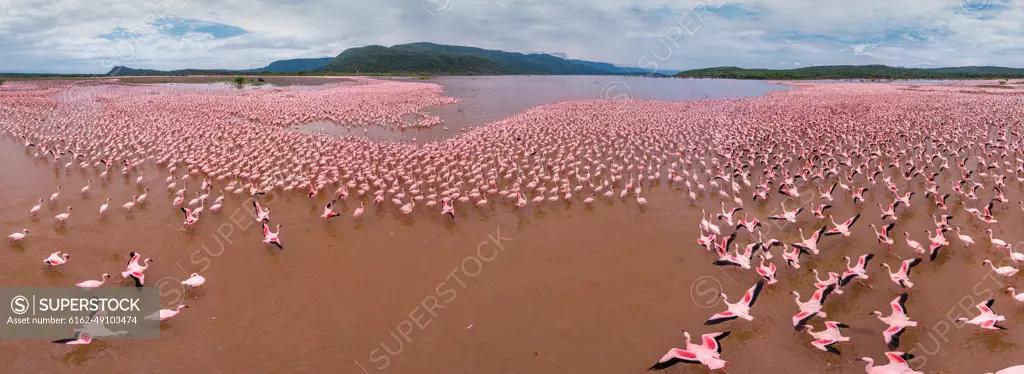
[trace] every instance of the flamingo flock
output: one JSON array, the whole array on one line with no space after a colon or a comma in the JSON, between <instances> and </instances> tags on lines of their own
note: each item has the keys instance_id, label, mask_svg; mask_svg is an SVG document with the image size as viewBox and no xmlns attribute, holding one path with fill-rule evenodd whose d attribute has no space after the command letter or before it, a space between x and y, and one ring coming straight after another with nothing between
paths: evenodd
<instances>
[{"instance_id":1,"label":"flamingo flock","mask_svg":"<svg viewBox=\"0 0 1024 374\"><path fill-rule=\"evenodd\" d=\"M1003 223L1021 214L1003 192L1024 185L1024 126L1009 115L989 115L984 108L999 107L1018 118L1024 115L1024 97L938 86L922 94L895 85L797 84L798 90L752 99L715 102L571 101L538 107L444 140L416 142L304 133L290 127L318 120L331 120L345 126L430 127L440 122L427 116L410 125L402 119L427 107L453 103L436 84L356 79L356 84L277 88L250 91L119 84L115 82L14 81L0 88L0 133L21 143L26 154L48 163L56 172L86 175L81 195L103 196L105 182L116 177L134 181L139 193L128 202L104 200L98 215L131 214L136 205L146 204L151 188L166 188L182 231L199 230L226 200L251 198L255 220L262 226L262 244L283 250L281 224L273 221L264 197L271 193L292 194L313 204L310 214L332 224L346 219L361 220L366 211L392 211L402 220L431 220L451 226L471 215L518 214L528 210L575 209L592 210L619 203L637 212L661 208L666 196L687 202L693 210L710 205L721 212L702 213L697 246L716 259L695 266L716 266L757 279L740 300L706 319L706 326L751 324L758 314L754 302L768 295L762 291L789 286L795 301L791 328L812 335L807 347L841 356L840 344L854 342L841 331L849 326L823 310L843 293L890 292L889 314L873 312L883 326L855 326L876 330L887 351L888 365L878 366L867 356L867 373L911 372L911 355L900 351L900 337L907 328L923 328L905 306L914 299L912 270L955 259L950 234L969 252L986 258L983 265L1012 282L1024 257L1007 242ZM723 371L728 365L720 342L730 331L703 333L700 344L691 344L687 331L685 348L672 348L649 369L661 370L683 362ZM96 211L73 209L82 203L57 188L48 199L25 202L25 214L35 218L44 206L67 208L51 220L64 228ZM994 334L1013 327L1013 316L993 312L994 299L978 305L979 315L958 320ZM846 269L829 270L818 260L853 235L873 235L878 239L878 248L845 248ZM152 260L132 251L121 277L141 287ZM927 211L937 227L924 233L903 228L909 217ZM43 261L51 269L75 265L67 253L57 251ZM20 229L7 237L15 247L33 244L28 229ZM181 305L150 316L160 322L179 315L187 306ZM792 109L802 106L829 109L828 120ZM890 288L874 289L870 277L889 275ZM105 287L108 272L101 279L79 282L81 288ZM200 288L207 280L194 272L183 285ZM88 344L95 335L63 341L67 344ZM796 274L816 274L810 282L797 283ZM781 233L799 234L799 240L781 240ZM912 119L902 119L908 108L917 108Z\"/></svg>"}]
</instances>

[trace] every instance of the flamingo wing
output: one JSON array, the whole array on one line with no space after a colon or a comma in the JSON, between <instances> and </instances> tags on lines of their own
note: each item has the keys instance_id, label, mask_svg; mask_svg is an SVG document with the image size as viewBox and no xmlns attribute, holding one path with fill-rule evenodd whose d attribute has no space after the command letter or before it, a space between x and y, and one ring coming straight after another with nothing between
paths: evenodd
<instances>
[{"instance_id":1,"label":"flamingo wing","mask_svg":"<svg viewBox=\"0 0 1024 374\"><path fill-rule=\"evenodd\" d=\"M716 352L721 353L721 349L720 340L728 336L730 334L729 330L724 332L717 332L705 334L702 335L702 346L707 349Z\"/></svg>"},{"instance_id":2,"label":"flamingo wing","mask_svg":"<svg viewBox=\"0 0 1024 374\"><path fill-rule=\"evenodd\" d=\"M817 314L805 311L801 311L792 317L793 324L796 331L800 331L802 326L804 326L810 319Z\"/></svg>"},{"instance_id":3,"label":"flamingo wing","mask_svg":"<svg viewBox=\"0 0 1024 374\"><path fill-rule=\"evenodd\" d=\"M901 272L903 272L908 276L910 275L910 271L923 260L920 258L913 258L915 259L906 260L902 263L901 268Z\"/></svg>"},{"instance_id":4,"label":"flamingo wing","mask_svg":"<svg viewBox=\"0 0 1024 374\"><path fill-rule=\"evenodd\" d=\"M905 303L908 298L909 294L908 293L904 293L892 300L891 304L890 304L894 313L901 313L905 315L908 313L906 306L905 308Z\"/></svg>"},{"instance_id":5,"label":"flamingo wing","mask_svg":"<svg viewBox=\"0 0 1024 374\"><path fill-rule=\"evenodd\" d=\"M859 266L865 269L868 264L869 261L873 258L874 254L867 254L861 256L858 261L858 266Z\"/></svg>"},{"instance_id":6,"label":"flamingo wing","mask_svg":"<svg viewBox=\"0 0 1024 374\"><path fill-rule=\"evenodd\" d=\"M705 323L706 326L714 325L717 324L737 319L738 317L736 314L730 311L725 311L723 312L717 313L711 316Z\"/></svg>"},{"instance_id":7,"label":"flamingo wing","mask_svg":"<svg viewBox=\"0 0 1024 374\"><path fill-rule=\"evenodd\" d=\"M839 281L840 286L846 286L851 281L858 276L858 273L851 271L847 271L842 274L842 275Z\"/></svg>"},{"instance_id":8,"label":"flamingo wing","mask_svg":"<svg viewBox=\"0 0 1024 374\"><path fill-rule=\"evenodd\" d=\"M668 352L656 363L649 368L648 371L662 370L672 366L678 363L697 364L701 364L695 353L685 350L677 348L674 348Z\"/></svg>"},{"instance_id":9,"label":"flamingo wing","mask_svg":"<svg viewBox=\"0 0 1024 374\"><path fill-rule=\"evenodd\" d=\"M900 343L900 337L905 330L905 327L893 325L888 327L887 329L883 331L883 337L888 347L888 349L893 350L897 349Z\"/></svg>"},{"instance_id":10,"label":"flamingo wing","mask_svg":"<svg viewBox=\"0 0 1024 374\"><path fill-rule=\"evenodd\" d=\"M844 226L848 228L848 229L852 227L857 220L859 219L860 215L861 214L857 214L846 221L842 224Z\"/></svg>"},{"instance_id":11,"label":"flamingo wing","mask_svg":"<svg viewBox=\"0 0 1024 374\"><path fill-rule=\"evenodd\" d=\"M747 290L742 299L743 303L747 304L748 307L752 307L756 301L764 285L764 281L757 281L759 282Z\"/></svg>"},{"instance_id":12,"label":"flamingo wing","mask_svg":"<svg viewBox=\"0 0 1024 374\"><path fill-rule=\"evenodd\" d=\"M907 361L913 359L914 355L902 352L892 351L884 353L889 360L889 364L894 365L907 365Z\"/></svg>"},{"instance_id":13,"label":"flamingo wing","mask_svg":"<svg viewBox=\"0 0 1024 374\"><path fill-rule=\"evenodd\" d=\"M841 354L835 347L839 340L831 339L822 339L818 340L812 341L812 345L821 350L827 352L837 354Z\"/></svg>"},{"instance_id":14,"label":"flamingo wing","mask_svg":"<svg viewBox=\"0 0 1024 374\"><path fill-rule=\"evenodd\" d=\"M977 309L983 314L994 314L993 310L991 308L994 303L994 299L991 299L984 302L980 303L976 305Z\"/></svg>"}]
</instances>

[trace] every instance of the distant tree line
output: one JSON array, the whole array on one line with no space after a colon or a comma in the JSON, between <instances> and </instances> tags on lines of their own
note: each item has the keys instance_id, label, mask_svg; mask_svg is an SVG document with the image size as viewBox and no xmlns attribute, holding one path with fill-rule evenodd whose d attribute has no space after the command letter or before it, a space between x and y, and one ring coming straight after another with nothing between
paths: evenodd
<instances>
[{"instance_id":1,"label":"distant tree line","mask_svg":"<svg viewBox=\"0 0 1024 374\"><path fill-rule=\"evenodd\" d=\"M747 69L736 67L718 67L685 71L678 73L675 77L696 78L714 78L760 80L833 80L864 79L887 80L958 79L987 79L1024 78L1024 69L988 66L966 67L938 68L927 69L894 67L882 65L865 65L861 66L845 65L837 66L819 66L784 70L762 69Z\"/></svg>"}]
</instances>

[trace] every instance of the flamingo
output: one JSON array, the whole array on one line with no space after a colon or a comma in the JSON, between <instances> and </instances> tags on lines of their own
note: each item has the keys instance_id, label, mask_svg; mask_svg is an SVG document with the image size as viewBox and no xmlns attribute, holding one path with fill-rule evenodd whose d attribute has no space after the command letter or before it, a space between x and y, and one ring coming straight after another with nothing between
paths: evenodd
<instances>
[{"instance_id":1,"label":"flamingo","mask_svg":"<svg viewBox=\"0 0 1024 374\"><path fill-rule=\"evenodd\" d=\"M771 285L777 283L776 274L776 268L774 263L769 262L767 266L765 266L765 255L760 255L761 261L759 267L756 269L759 275L760 275L766 280L768 285Z\"/></svg>"},{"instance_id":2,"label":"flamingo","mask_svg":"<svg viewBox=\"0 0 1024 374\"><path fill-rule=\"evenodd\" d=\"M8 238L12 245L20 242L26 237L28 233L28 229L24 229L20 232L16 232L9 235L8 234Z\"/></svg>"},{"instance_id":3,"label":"flamingo","mask_svg":"<svg viewBox=\"0 0 1024 374\"><path fill-rule=\"evenodd\" d=\"M263 208L257 201L253 200L253 204L255 212L256 218L256 222L269 222L269 218L270 210L269 208Z\"/></svg>"},{"instance_id":4,"label":"flamingo","mask_svg":"<svg viewBox=\"0 0 1024 374\"><path fill-rule=\"evenodd\" d=\"M896 223L889 223L888 225L884 226L880 230L873 224L869 224L874 230L879 243L885 243L888 245L888 249L891 253L894 241L889 234Z\"/></svg>"},{"instance_id":5,"label":"flamingo","mask_svg":"<svg viewBox=\"0 0 1024 374\"><path fill-rule=\"evenodd\" d=\"M967 318L961 317L956 319L956 322L976 325L983 329L990 330L1008 330L998 323L1006 320L1005 316L999 315L997 314L991 309L994 303L994 299L990 299L986 301L978 304L975 307L979 310L980 314L972 319L968 320Z\"/></svg>"},{"instance_id":6,"label":"flamingo","mask_svg":"<svg viewBox=\"0 0 1024 374\"><path fill-rule=\"evenodd\" d=\"M933 238L927 230L925 232L931 242L929 249L930 257L930 261L934 261L937 256L939 249L943 246L947 246L951 244L945 239L941 229L936 229L936 234Z\"/></svg>"},{"instance_id":7,"label":"flamingo","mask_svg":"<svg viewBox=\"0 0 1024 374\"><path fill-rule=\"evenodd\" d=\"M126 203L122 206L125 210L129 212L133 209L137 202L139 202L140 197L133 195L133 196L132 200Z\"/></svg>"},{"instance_id":8,"label":"flamingo","mask_svg":"<svg viewBox=\"0 0 1024 374\"><path fill-rule=\"evenodd\" d=\"M108 209L110 199L109 196L106 200L104 204L102 204L99 211L101 215L104 214L107 209Z\"/></svg>"},{"instance_id":9,"label":"flamingo","mask_svg":"<svg viewBox=\"0 0 1024 374\"><path fill-rule=\"evenodd\" d=\"M85 289L91 289L99 287L103 285L110 277L109 273L105 273L101 275L101 280L88 280L77 283L76 286Z\"/></svg>"},{"instance_id":10,"label":"flamingo","mask_svg":"<svg viewBox=\"0 0 1024 374\"><path fill-rule=\"evenodd\" d=\"M890 362L888 364L881 366L874 366L874 360L869 357L861 357L859 360L867 362L865 369L866 373L871 374L893 374L897 373L918 374L925 374L922 372L913 370L907 362L915 357L914 355L907 353L891 351L884 353Z\"/></svg>"},{"instance_id":11,"label":"flamingo","mask_svg":"<svg viewBox=\"0 0 1024 374\"><path fill-rule=\"evenodd\" d=\"M799 269L801 266L799 258L801 254L808 254L808 252L804 249L794 246L792 251L788 251L788 246L783 244L783 257L786 261L789 266L795 269Z\"/></svg>"},{"instance_id":12,"label":"flamingo","mask_svg":"<svg viewBox=\"0 0 1024 374\"><path fill-rule=\"evenodd\" d=\"M62 251L57 251L50 254L47 258L43 260L43 263L48 265L52 267L62 265L68 261L71 256L66 253L62 253Z\"/></svg>"},{"instance_id":13,"label":"flamingo","mask_svg":"<svg viewBox=\"0 0 1024 374\"><path fill-rule=\"evenodd\" d=\"M449 215L454 221L455 217L455 211L454 206L450 203L448 199L443 199L442 202L442 207L441 214L444 215Z\"/></svg>"},{"instance_id":14,"label":"flamingo","mask_svg":"<svg viewBox=\"0 0 1024 374\"><path fill-rule=\"evenodd\" d=\"M199 217L199 213L183 207L178 207L185 216L185 220L183 223L183 227L190 227L198 221Z\"/></svg>"},{"instance_id":15,"label":"flamingo","mask_svg":"<svg viewBox=\"0 0 1024 374\"><path fill-rule=\"evenodd\" d=\"M323 213L320 217L326 220L341 215L333 211L333 207L337 199L335 199L327 202L324 208Z\"/></svg>"},{"instance_id":16,"label":"flamingo","mask_svg":"<svg viewBox=\"0 0 1024 374\"><path fill-rule=\"evenodd\" d=\"M910 295L906 293L904 293L892 300L890 304L893 313L886 317L882 317L882 313L878 311L873 311L870 315L875 315L880 321L888 325L887 329L883 331L883 339L890 350L894 350L898 348L900 335L904 332L906 327L913 327L918 325L918 322L910 320L907 314L905 303Z\"/></svg>"},{"instance_id":17,"label":"flamingo","mask_svg":"<svg viewBox=\"0 0 1024 374\"><path fill-rule=\"evenodd\" d=\"M164 321L173 317L179 314L181 310L185 308L190 308L184 304L180 304L174 309L162 309L144 318L147 320Z\"/></svg>"},{"instance_id":18,"label":"flamingo","mask_svg":"<svg viewBox=\"0 0 1024 374\"><path fill-rule=\"evenodd\" d=\"M38 199L38 204L32 207L29 212L30 216L35 216L38 211L40 211L43 204L43 199Z\"/></svg>"},{"instance_id":19,"label":"flamingo","mask_svg":"<svg viewBox=\"0 0 1024 374\"><path fill-rule=\"evenodd\" d=\"M1002 266L997 268L990 260L987 259L983 261L983 266L986 265L990 266L993 271L1000 275L1008 277L1012 277L1018 273L1019 269L1009 266Z\"/></svg>"},{"instance_id":20,"label":"flamingo","mask_svg":"<svg viewBox=\"0 0 1024 374\"><path fill-rule=\"evenodd\" d=\"M364 209L364 204L361 200L360 203L360 207L354 209L352 216L354 218L358 218L362 216L365 208Z\"/></svg>"},{"instance_id":21,"label":"flamingo","mask_svg":"<svg viewBox=\"0 0 1024 374\"><path fill-rule=\"evenodd\" d=\"M265 237L263 241L264 244L273 244L283 251L283 247L280 240L279 235L281 226L279 223L276 227L277 232L271 232L268 224L264 222L263 225L263 232Z\"/></svg>"},{"instance_id":22,"label":"flamingo","mask_svg":"<svg viewBox=\"0 0 1024 374\"><path fill-rule=\"evenodd\" d=\"M1010 294L1012 298L1019 302L1024 303L1024 293L1020 294L1017 293L1014 287L1008 287L1005 292L1008 294Z\"/></svg>"},{"instance_id":23,"label":"flamingo","mask_svg":"<svg viewBox=\"0 0 1024 374\"><path fill-rule=\"evenodd\" d=\"M749 313L764 285L766 281L759 281L756 284L746 291L740 302L730 304L727 300L727 295L723 293L719 294L722 298L723 302L727 306L727 310L713 315L704 324L709 326L741 318L751 322L754 318Z\"/></svg>"},{"instance_id":24,"label":"flamingo","mask_svg":"<svg viewBox=\"0 0 1024 374\"><path fill-rule=\"evenodd\" d=\"M956 226L955 230L957 233L958 238L964 245L964 246L969 248L975 244L975 242L971 236L961 234L961 228Z\"/></svg>"},{"instance_id":25,"label":"flamingo","mask_svg":"<svg viewBox=\"0 0 1024 374\"><path fill-rule=\"evenodd\" d=\"M724 369L728 362L720 358L721 348L720 341L729 335L730 331L710 333L702 335L702 345L696 345L689 342L690 338L689 334L684 330L683 332L686 338L686 349L674 348L670 350L656 363L648 369L652 371L665 369L679 363L699 364L706 366L712 370Z\"/></svg>"},{"instance_id":26,"label":"flamingo","mask_svg":"<svg viewBox=\"0 0 1024 374\"><path fill-rule=\"evenodd\" d=\"M843 287L845 286L854 279L860 279L869 280L870 278L866 269L868 264L874 255L869 253L861 256L858 258L858 262L854 266L850 266L851 259L848 256L844 257L847 263L848 270L840 276L839 287Z\"/></svg>"},{"instance_id":27,"label":"flamingo","mask_svg":"<svg viewBox=\"0 0 1024 374\"><path fill-rule=\"evenodd\" d=\"M61 187L58 184L57 189L57 191L50 196L49 201L51 203L55 203L57 199L59 196Z\"/></svg>"},{"instance_id":28,"label":"flamingo","mask_svg":"<svg viewBox=\"0 0 1024 374\"><path fill-rule=\"evenodd\" d=\"M882 263L882 266L886 267L890 275L891 280L902 288L908 289L913 287L913 283L909 279L910 271L923 260L920 258L915 258L902 261L901 265L898 271L894 273L887 263Z\"/></svg>"},{"instance_id":29,"label":"flamingo","mask_svg":"<svg viewBox=\"0 0 1024 374\"><path fill-rule=\"evenodd\" d=\"M796 331L800 331L807 322L814 317L826 318L827 314L821 310L828 295L834 290L835 286L831 285L824 288L817 288L809 300L805 302L801 302L799 293L795 290L790 293L795 297L795 301L800 311L792 317L792 321Z\"/></svg>"},{"instance_id":30,"label":"flamingo","mask_svg":"<svg viewBox=\"0 0 1024 374\"><path fill-rule=\"evenodd\" d=\"M909 232L904 232L905 236L905 240L909 247L915 251L918 255L922 255L928 251L918 242L911 239Z\"/></svg>"},{"instance_id":31,"label":"flamingo","mask_svg":"<svg viewBox=\"0 0 1024 374\"><path fill-rule=\"evenodd\" d=\"M779 220L783 220L787 221L791 223L796 223L797 221L796 216L805 208L801 207L791 210L787 210L783 201L779 204L781 204L783 211L782 213L774 215L768 217L768 219Z\"/></svg>"},{"instance_id":32,"label":"flamingo","mask_svg":"<svg viewBox=\"0 0 1024 374\"><path fill-rule=\"evenodd\" d=\"M813 331L813 326L809 325L803 325L808 334L812 336L815 340L811 342L813 346L820 350L839 355L841 353L834 347L840 343L850 341L850 338L842 335L840 329L849 327L848 325L834 321L826 321L825 324L826 329L818 332Z\"/></svg>"},{"instance_id":33,"label":"flamingo","mask_svg":"<svg viewBox=\"0 0 1024 374\"><path fill-rule=\"evenodd\" d=\"M831 215L829 217L835 227L825 232L824 234L829 236L842 234L844 236L850 236L851 232L850 230L855 223L859 219L860 213L855 215L841 224L837 224L834 219Z\"/></svg>"},{"instance_id":34,"label":"flamingo","mask_svg":"<svg viewBox=\"0 0 1024 374\"><path fill-rule=\"evenodd\" d=\"M58 223L63 225L68 217L69 217L73 209L72 207L67 207L67 209L65 213L61 213L55 216L55 218L58 222Z\"/></svg>"},{"instance_id":35,"label":"flamingo","mask_svg":"<svg viewBox=\"0 0 1024 374\"><path fill-rule=\"evenodd\" d=\"M202 276L197 273L192 273L189 278L181 282L181 284L187 286L195 288L201 286L205 283L206 279Z\"/></svg>"},{"instance_id":36,"label":"flamingo","mask_svg":"<svg viewBox=\"0 0 1024 374\"><path fill-rule=\"evenodd\" d=\"M802 251L810 252L816 255L819 254L819 249L818 251L817 244L819 243L823 233L825 233L825 227L823 226L817 230L808 238L804 238L802 228L798 228L802 241L799 243L793 243L792 245Z\"/></svg>"},{"instance_id":37,"label":"flamingo","mask_svg":"<svg viewBox=\"0 0 1024 374\"><path fill-rule=\"evenodd\" d=\"M1016 365L1014 366L1005 368L994 373L989 372L985 374L1024 374L1024 365Z\"/></svg>"},{"instance_id":38,"label":"flamingo","mask_svg":"<svg viewBox=\"0 0 1024 374\"><path fill-rule=\"evenodd\" d=\"M76 345L86 345L91 343L92 337L87 333L79 332L72 338L55 340L51 342L57 344Z\"/></svg>"},{"instance_id":39,"label":"flamingo","mask_svg":"<svg viewBox=\"0 0 1024 374\"><path fill-rule=\"evenodd\" d=\"M122 278L126 278L131 277L135 282L136 287L142 287L144 284L144 273L149 267L150 263L156 262L147 257L140 265L141 254L133 251L128 254L130 258L126 266L126 270L121 273Z\"/></svg>"}]
</instances>

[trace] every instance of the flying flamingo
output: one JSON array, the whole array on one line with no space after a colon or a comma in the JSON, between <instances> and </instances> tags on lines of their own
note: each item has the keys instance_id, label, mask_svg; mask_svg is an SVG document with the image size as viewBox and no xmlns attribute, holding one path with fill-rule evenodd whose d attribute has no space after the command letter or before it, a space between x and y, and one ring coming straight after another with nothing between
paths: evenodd
<instances>
[{"instance_id":1,"label":"flying flamingo","mask_svg":"<svg viewBox=\"0 0 1024 374\"><path fill-rule=\"evenodd\" d=\"M912 288L913 284L909 279L910 271L923 260L920 258L915 258L902 261L901 265L898 271L894 273L887 263L882 263L882 266L886 267L890 275L891 280L902 288L907 289Z\"/></svg>"},{"instance_id":2,"label":"flying flamingo","mask_svg":"<svg viewBox=\"0 0 1024 374\"><path fill-rule=\"evenodd\" d=\"M141 254L133 251L128 254L130 258L126 266L126 270L121 273L122 278L126 278L131 277L135 282L136 287L142 287L144 284L144 272L148 269L150 262L156 262L147 257L140 265Z\"/></svg>"},{"instance_id":3,"label":"flying flamingo","mask_svg":"<svg viewBox=\"0 0 1024 374\"><path fill-rule=\"evenodd\" d=\"M727 306L727 310L713 315L704 323L709 326L741 318L750 321L754 319L749 313L750 309L754 304L765 283L764 281L757 281L759 282L747 290L740 302L730 304L727 300L726 294L720 293L724 304Z\"/></svg>"},{"instance_id":4,"label":"flying flamingo","mask_svg":"<svg viewBox=\"0 0 1024 374\"><path fill-rule=\"evenodd\" d=\"M907 314L905 303L909 296L907 293L903 293L892 301L890 304L892 312L888 317L882 317L882 313L874 310L871 314L876 316L882 322L888 325L887 329L883 331L883 338L890 350L894 350L898 348L900 335L904 332L906 327L918 326L918 322L910 320Z\"/></svg>"},{"instance_id":5,"label":"flying flamingo","mask_svg":"<svg viewBox=\"0 0 1024 374\"><path fill-rule=\"evenodd\" d=\"M890 351L885 353L885 354L889 361L888 364L881 366L874 366L874 360L869 357L861 357L859 360L867 362L865 369L866 373L871 374L893 374L897 373L916 374L925 374L922 372L913 370L907 362L915 357L914 355L907 353Z\"/></svg>"},{"instance_id":6,"label":"flying flamingo","mask_svg":"<svg viewBox=\"0 0 1024 374\"><path fill-rule=\"evenodd\" d=\"M706 366L711 370L717 370L722 369L730 363L720 358L721 348L720 341L729 335L730 331L710 333L702 335L702 344L698 345L690 343L690 335L684 330L684 334L686 338L686 349L674 348L670 350L655 364L648 369L652 371L665 369L679 363L697 364Z\"/></svg>"},{"instance_id":7,"label":"flying flamingo","mask_svg":"<svg viewBox=\"0 0 1024 374\"><path fill-rule=\"evenodd\" d=\"M803 325L809 335L811 335L815 340L811 342L813 346L820 350L836 354L841 354L835 346L840 343L850 341L850 338L842 335L840 329L843 328L849 328L849 326L839 322L833 321L826 321L825 324L826 329L821 331L813 332L813 326L809 325Z\"/></svg>"},{"instance_id":8,"label":"flying flamingo","mask_svg":"<svg viewBox=\"0 0 1024 374\"><path fill-rule=\"evenodd\" d=\"M827 314L821 310L828 295L833 291L835 286L834 285L823 288L816 289L811 298L805 302L801 302L799 293L795 290L790 293L795 297L795 301L800 311L792 317L792 321L796 331L800 331L807 322L814 317L826 318Z\"/></svg>"},{"instance_id":9,"label":"flying flamingo","mask_svg":"<svg viewBox=\"0 0 1024 374\"><path fill-rule=\"evenodd\" d=\"M829 217L835 227L825 232L824 235L837 235L841 234L844 236L850 236L851 232L850 230L855 223L859 218L861 214L857 214L841 224L837 224L834 219L831 215Z\"/></svg>"},{"instance_id":10,"label":"flying flamingo","mask_svg":"<svg viewBox=\"0 0 1024 374\"><path fill-rule=\"evenodd\" d=\"M257 201L253 200L253 204L255 212L257 222L269 222L269 218L270 210L269 208L263 208Z\"/></svg>"},{"instance_id":11,"label":"flying flamingo","mask_svg":"<svg viewBox=\"0 0 1024 374\"><path fill-rule=\"evenodd\" d=\"M996 314L991 308L994 303L994 299L990 299L986 301L978 304L975 307L979 310L980 314L972 319L968 320L967 318L961 317L956 319L956 322L961 323L966 323L976 325L983 329L990 330L1008 330L998 323L1006 320L1005 316ZM977 334L978 332L973 333Z\"/></svg>"},{"instance_id":12,"label":"flying flamingo","mask_svg":"<svg viewBox=\"0 0 1024 374\"><path fill-rule=\"evenodd\" d=\"M324 219L329 219L341 215L333 211L333 207L337 199L335 199L327 202L324 208L323 213L320 217Z\"/></svg>"},{"instance_id":13,"label":"flying flamingo","mask_svg":"<svg viewBox=\"0 0 1024 374\"><path fill-rule=\"evenodd\" d=\"M263 225L263 232L265 237L263 241L264 244L273 244L279 248L279 249L283 249L279 236L281 225L279 224L276 226L277 232L271 232L268 224L264 222Z\"/></svg>"}]
</instances>

